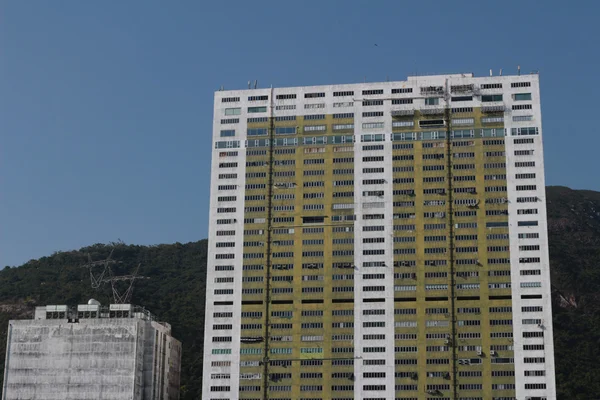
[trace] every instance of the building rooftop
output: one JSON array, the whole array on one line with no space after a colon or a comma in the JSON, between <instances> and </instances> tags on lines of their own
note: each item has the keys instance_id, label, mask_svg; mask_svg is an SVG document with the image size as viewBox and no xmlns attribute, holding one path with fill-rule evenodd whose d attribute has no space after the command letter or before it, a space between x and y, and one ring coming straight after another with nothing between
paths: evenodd
<instances>
[{"instance_id":1,"label":"building rooftop","mask_svg":"<svg viewBox=\"0 0 600 400\"><path fill-rule=\"evenodd\" d=\"M490 69L490 75L476 76L471 72L459 73L437 74L422 74L408 75L406 80L367 81L363 82L345 83L298 86L272 86L274 85L260 87L257 81L248 81L248 88L240 88L226 89L222 87L215 92L239 92L264 91L269 90L272 88L276 90L285 90L307 88L323 88L328 87L339 88L378 85L416 84L429 81L442 81L446 79L454 81L466 80L470 81L483 82L490 80L499 80L530 79L533 75L537 80L538 74L536 71L529 73L521 73L520 71L516 74L494 74Z\"/></svg>"},{"instance_id":2,"label":"building rooftop","mask_svg":"<svg viewBox=\"0 0 600 400\"><path fill-rule=\"evenodd\" d=\"M66 319L70 322L77 322L81 319L135 318L150 321L156 321L155 316L143 307L138 306L131 304L111 304L107 306L103 306L97 301L92 299L86 304L81 304L76 306L60 305L49 305L36 307L34 318L36 320L49 320Z\"/></svg>"}]
</instances>

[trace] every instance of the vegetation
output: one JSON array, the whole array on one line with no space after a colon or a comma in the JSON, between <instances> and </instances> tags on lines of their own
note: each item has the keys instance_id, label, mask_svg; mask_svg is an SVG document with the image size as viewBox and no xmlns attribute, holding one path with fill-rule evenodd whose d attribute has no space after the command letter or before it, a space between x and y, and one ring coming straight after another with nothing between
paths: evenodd
<instances>
[{"instance_id":1,"label":"vegetation","mask_svg":"<svg viewBox=\"0 0 600 400\"><path fill-rule=\"evenodd\" d=\"M142 246L118 244L98 244L75 251L54 253L52 256L30 261L19 268L6 268L0 272L0 358L4 360L8 319L31 317L35 305L58 304L85 304L92 297L107 305L110 301L110 287L106 286L97 291L91 289L88 269L80 267L87 262L87 253L95 260L105 259L114 247L113 259L122 261L115 270L120 274L130 273L137 264L141 263L140 274L151 278L136 282L132 301L148 309L162 321L170 322L174 336L182 342L182 399L201 399L202 361L207 241L203 240L195 243L151 246ZM3 362L0 371L0 379L3 378Z\"/></svg>"},{"instance_id":2,"label":"vegetation","mask_svg":"<svg viewBox=\"0 0 600 400\"><path fill-rule=\"evenodd\" d=\"M80 266L86 263L88 252L94 261L106 258L114 247L114 258L123 262L117 266L124 275L141 262L140 273L151 278L137 283L134 294L134 302L147 308L159 318L172 324L174 334L183 344L182 377L182 400L201 398L202 359L207 241L202 240L194 243L151 246L126 245L122 243L98 244L70 252L57 252L51 256L31 261L19 267L0 270L0 360L4 360L7 322L10 318L31 318L34 306L50 304L82 304L92 297L105 304L110 302L107 286L97 291L91 289L88 271ZM551 270L553 286L556 365L559 398L581 400L595 398L600 391L600 364L600 239L600 192L577 191L562 187L548 187L547 192L550 241ZM4 366L0 364L0 380L3 375Z\"/></svg>"},{"instance_id":3,"label":"vegetation","mask_svg":"<svg viewBox=\"0 0 600 400\"><path fill-rule=\"evenodd\" d=\"M569 399L584 400L597 398L600 391L600 366L598 362L600 358L600 192L573 190L563 187L547 187L549 241L551 268L551 278L553 286L553 323L555 335L556 378L559 399ZM562 299L570 300L571 304Z\"/></svg>"}]
</instances>

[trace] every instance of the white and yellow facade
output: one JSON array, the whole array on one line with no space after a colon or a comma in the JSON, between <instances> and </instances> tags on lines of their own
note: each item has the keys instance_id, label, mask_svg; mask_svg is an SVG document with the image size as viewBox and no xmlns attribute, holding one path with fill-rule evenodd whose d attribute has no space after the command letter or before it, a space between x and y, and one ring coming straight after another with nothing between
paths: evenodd
<instances>
[{"instance_id":1,"label":"white and yellow facade","mask_svg":"<svg viewBox=\"0 0 600 400\"><path fill-rule=\"evenodd\" d=\"M323 86L220 91L215 93L203 387L203 399L350 399L555 400L554 365L541 118L538 75L474 77L471 73L410 78L406 81Z\"/></svg>"}]
</instances>

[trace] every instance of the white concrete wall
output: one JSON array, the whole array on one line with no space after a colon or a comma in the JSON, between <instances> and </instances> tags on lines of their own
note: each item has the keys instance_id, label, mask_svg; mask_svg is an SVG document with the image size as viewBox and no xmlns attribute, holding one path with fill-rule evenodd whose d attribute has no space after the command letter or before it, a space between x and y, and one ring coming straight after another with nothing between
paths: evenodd
<instances>
[{"instance_id":1,"label":"white concrete wall","mask_svg":"<svg viewBox=\"0 0 600 400\"><path fill-rule=\"evenodd\" d=\"M203 398L237 398L239 385L240 337L242 286L244 211L246 156L245 142L247 127L247 108L249 104L246 93L234 92L216 92L214 109L210 197L209 238L207 265L207 280L204 339L205 339L203 385ZM240 147L220 149L215 148L217 141L240 140ZM233 324L233 331L213 331L213 324ZM233 342L212 342L212 336L225 336L229 334L233 336ZM235 248L216 248L216 242L235 241ZM220 138L221 129L235 129L235 137ZM235 294L214 296L214 289L233 289ZM225 116L225 108L241 108L241 115ZM218 207L236 207L236 213L217 214ZM213 318L214 312L233 312L233 318ZM233 379L210 379L213 373L229 373ZM216 277L234 277L234 283L214 283ZM230 386L230 392L211 392L211 386ZM220 173L237 173L237 179L217 179ZM216 236L217 230L235 230L235 236ZM211 367L213 361L230 361L231 367ZM239 118L239 124L221 125L221 119ZM221 162L238 162L237 168L218 168ZM218 196L236 196L236 202L218 202ZM221 97L240 97L240 102L232 103L222 103ZM235 259L216 260L216 254L235 254ZM215 271L215 266L233 265L234 271ZM217 225L217 219L236 219L235 223L224 225ZM238 155L234 157L220 157L219 153L227 151L237 151ZM231 349L231 354L212 354L212 349ZM234 190L218 190L219 185L237 185ZM214 305L214 301L232 301L232 305ZM258 90L252 95L268 94L269 90ZM269 104L266 102L256 102L257 106ZM253 116L266 116L266 113L250 115Z\"/></svg>"},{"instance_id":2,"label":"white concrete wall","mask_svg":"<svg viewBox=\"0 0 600 400\"><path fill-rule=\"evenodd\" d=\"M132 319L119 319L107 320L95 319L80 323L69 323L65 320L44 320L10 321L9 326L9 345L7 349L7 356L3 400L18 400L33 399L37 400L94 399L141 399L141 387L135 383L141 367L136 353L143 344L144 339L142 329L143 321Z\"/></svg>"},{"instance_id":3,"label":"white concrete wall","mask_svg":"<svg viewBox=\"0 0 600 400\"><path fill-rule=\"evenodd\" d=\"M354 398L377 397L394 398L394 358L394 287L393 246L393 191L392 156L390 102L384 102L385 106L378 106L366 108L384 112L384 117L362 117L363 108L362 99L376 99L383 96L362 96L362 88L355 88L354 119L355 128L354 177L354 192L356 220L354 226L355 289L354 294L354 343L356 360L354 366ZM362 134L384 134L385 142L361 142ZM384 122L384 129L362 129L363 122ZM364 385L386 385L386 391L373 391L363 390ZM364 179L383 179L387 181L382 185L363 185ZM364 334L384 334L385 340L363 340ZM363 373L385 372L385 378L373 378L363 379ZM364 196L363 191L384 190L384 197ZM364 214L384 214L385 218L381 220L363 220ZM385 315L363 315L364 310L385 309ZM363 267L364 262L383 261L386 267ZM384 162L363 162L363 157L384 156ZM363 255L363 250L385 250L385 255ZM363 327L363 323L385 321L385 327ZM385 173L363 173L363 168L376 168L383 167ZM364 238L385 238L385 243L363 243ZM363 352L364 347L384 347L386 352ZM385 360L385 365L364 365L364 360ZM384 150L362 150L365 145L384 145ZM384 231L363 231L364 226L384 226ZM385 279L364 279L364 274L384 274ZM364 286L384 286L384 291L363 291ZM381 203L384 208L364 208L365 203ZM364 299L384 299L385 302L364 302Z\"/></svg>"},{"instance_id":4,"label":"white concrete wall","mask_svg":"<svg viewBox=\"0 0 600 400\"><path fill-rule=\"evenodd\" d=\"M66 319L46 320L44 315L42 319L10 321L9 328L3 396L2 400L66 400L109 399L140 400L145 399L174 400L179 399L180 343L170 336L170 327L160 323L134 318L99 318L81 319L75 324ZM157 331L177 351L172 353L162 345L163 341L155 342ZM169 379L178 383L169 392L153 390L168 387ZM170 358L163 361L163 353Z\"/></svg>"},{"instance_id":5,"label":"white concrete wall","mask_svg":"<svg viewBox=\"0 0 600 400\"><path fill-rule=\"evenodd\" d=\"M516 398L524 398L531 396L542 396L550 400L556 399L550 272L548 244L542 127L540 101L539 80L537 75L526 75L510 81L531 82L531 88L510 88L510 83L505 85L505 102L510 110L512 104L533 103L533 110L512 111L506 114L505 121L507 135L506 141L507 182L508 188L512 289L514 348L516 387ZM511 136L511 128L538 127L539 136ZM513 102L511 94L532 92L532 102ZM526 370L546 370L546 377L524 377ZM547 390L525 390L526 383L546 383ZM525 357L545 357L545 364L527 364L523 361ZM542 262L534 264L521 264L518 259L522 257L540 257ZM523 339L524 331L529 332L544 331L544 338ZM544 350L530 351L523 351L524 344L544 344ZM517 168L514 163L519 161L535 161L535 168ZM512 116L532 115L534 120L525 122L512 122ZM517 197L533 197L539 197L538 203L517 203ZM543 306L543 312L521 312L522 306ZM518 233L539 233L539 239L518 239ZM540 245L540 251L519 251L519 245ZM518 215L518 209L530 209L538 208L538 215ZM541 269L541 275L521 276L520 270ZM536 173L536 179L515 179L516 173ZM535 144L513 144L516 138L534 138ZM536 191L516 191L516 185L536 185ZM518 221L538 221L539 225L535 227L518 227ZM542 325L522 325L522 319L542 319ZM541 282L541 288L521 288L520 284L526 282ZM530 150L534 150L533 156L515 156L515 150ZM541 294L543 299L522 299L521 295Z\"/></svg>"}]
</instances>

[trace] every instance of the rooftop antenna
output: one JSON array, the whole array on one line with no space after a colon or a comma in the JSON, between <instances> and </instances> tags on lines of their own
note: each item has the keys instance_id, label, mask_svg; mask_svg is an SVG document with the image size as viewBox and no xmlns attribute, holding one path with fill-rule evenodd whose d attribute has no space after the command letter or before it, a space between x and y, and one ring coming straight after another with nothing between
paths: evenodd
<instances>
[{"instance_id":1,"label":"rooftop antenna","mask_svg":"<svg viewBox=\"0 0 600 400\"><path fill-rule=\"evenodd\" d=\"M520 76L521 70L521 68L519 64L517 67L518 76Z\"/></svg>"},{"instance_id":2,"label":"rooftop antenna","mask_svg":"<svg viewBox=\"0 0 600 400\"><path fill-rule=\"evenodd\" d=\"M84 265L81 266L84 268L88 268L90 273L90 277L92 289L97 289L101 286L104 281L104 277L111 264L121 263L112 259L114 249L112 249L109 255L106 259L97 261L92 261L91 255L88 252L88 262Z\"/></svg>"},{"instance_id":3,"label":"rooftop antenna","mask_svg":"<svg viewBox=\"0 0 600 400\"><path fill-rule=\"evenodd\" d=\"M251 89L251 82L249 79L248 84L248 89Z\"/></svg>"},{"instance_id":4,"label":"rooftop antenna","mask_svg":"<svg viewBox=\"0 0 600 400\"><path fill-rule=\"evenodd\" d=\"M258 89L257 88L258 81L256 79L254 82L254 89Z\"/></svg>"},{"instance_id":5,"label":"rooftop antenna","mask_svg":"<svg viewBox=\"0 0 600 400\"><path fill-rule=\"evenodd\" d=\"M501 67L499 74L501 77L502 75L502 69Z\"/></svg>"},{"instance_id":6,"label":"rooftop antenna","mask_svg":"<svg viewBox=\"0 0 600 400\"><path fill-rule=\"evenodd\" d=\"M493 76L492 69L490 69L489 72L490 77Z\"/></svg>"}]
</instances>

